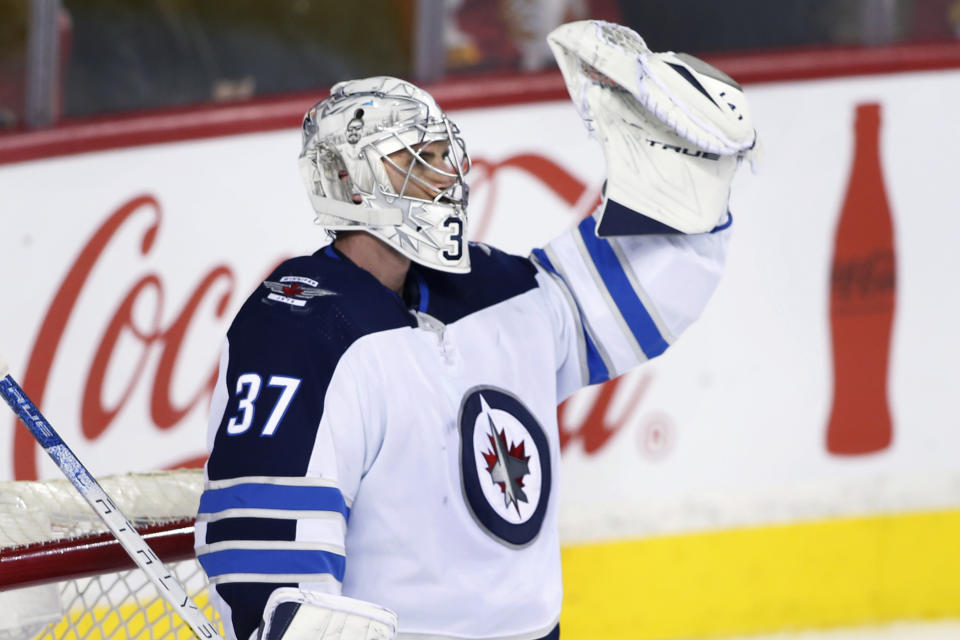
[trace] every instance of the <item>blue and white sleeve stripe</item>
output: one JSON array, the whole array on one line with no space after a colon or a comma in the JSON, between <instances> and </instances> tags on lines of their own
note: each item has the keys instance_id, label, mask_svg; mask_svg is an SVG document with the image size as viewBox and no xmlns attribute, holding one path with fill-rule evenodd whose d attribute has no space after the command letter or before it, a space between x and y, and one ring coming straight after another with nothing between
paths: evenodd
<instances>
[{"instance_id":1,"label":"blue and white sleeve stripe","mask_svg":"<svg viewBox=\"0 0 960 640\"><path fill-rule=\"evenodd\" d=\"M600 238L595 235L596 220L592 217L587 217L579 224L574 238L599 288L606 293L606 297L619 320L626 326L628 335L632 336L636 345L647 359L663 353L669 345L663 334L663 324L655 321L643 300L645 296L634 274L628 259L614 242Z\"/></svg>"},{"instance_id":2,"label":"blue and white sleeve stripe","mask_svg":"<svg viewBox=\"0 0 960 640\"><path fill-rule=\"evenodd\" d=\"M282 478L284 482L296 482L297 484L277 484L276 479L258 478L242 478L226 481L210 482L202 495L198 511L198 517L208 521L228 517L279 517L284 518L307 517L341 517L346 521L349 517L349 507L339 488L326 481L303 478Z\"/></svg>"},{"instance_id":3,"label":"blue and white sleeve stripe","mask_svg":"<svg viewBox=\"0 0 960 640\"><path fill-rule=\"evenodd\" d=\"M233 541L233 542L202 546L197 550L198 559L213 585L234 582L258 582L291 583L333 581L342 582L345 570L345 555L342 548L329 547L304 542L252 541Z\"/></svg>"},{"instance_id":4,"label":"blue and white sleeve stripe","mask_svg":"<svg viewBox=\"0 0 960 640\"><path fill-rule=\"evenodd\" d=\"M589 383L615 377L644 361L662 354L700 314L719 282L729 233L652 235L600 238L595 235L596 219L591 216L541 249L534 251L534 257L545 269L559 278L575 300L576 311L574 315L590 345L586 348ZM607 374L598 374L600 361Z\"/></svg>"},{"instance_id":5,"label":"blue and white sleeve stripe","mask_svg":"<svg viewBox=\"0 0 960 640\"><path fill-rule=\"evenodd\" d=\"M209 542L197 547L197 557L213 584L240 582L296 583L333 581L342 583L345 566L343 541L351 505L334 484L326 480L298 477L271 477L255 476L208 482L206 490L201 497L197 521L211 527L215 525L233 532L229 539ZM257 539L268 523L283 521L308 522L313 520L329 521L314 530L325 532L324 539L292 540Z\"/></svg>"},{"instance_id":6,"label":"blue and white sleeve stripe","mask_svg":"<svg viewBox=\"0 0 960 640\"><path fill-rule=\"evenodd\" d=\"M554 277L556 283L563 293L575 323L575 330L578 341L578 352L582 374L582 386L603 382L611 379L609 357L602 353L591 328L578 307L574 298L567 285L565 276L554 265L545 251L541 249L534 249L533 254L537 262L549 273Z\"/></svg>"},{"instance_id":7,"label":"blue and white sleeve stripe","mask_svg":"<svg viewBox=\"0 0 960 640\"><path fill-rule=\"evenodd\" d=\"M643 354L628 337L627 328L618 312L610 313L615 308L605 288L599 285L594 268L584 260L583 252L575 239L579 234L576 228L553 240L544 250L550 261L561 275L575 299L581 315L592 331L592 335L611 378L630 368L643 358Z\"/></svg>"}]
</instances>

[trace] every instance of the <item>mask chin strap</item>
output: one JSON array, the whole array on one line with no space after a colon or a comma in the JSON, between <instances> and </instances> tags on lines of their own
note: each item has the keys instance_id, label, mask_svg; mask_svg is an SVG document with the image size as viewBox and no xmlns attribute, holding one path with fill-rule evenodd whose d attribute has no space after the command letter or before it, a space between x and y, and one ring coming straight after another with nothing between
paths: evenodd
<instances>
[{"instance_id":1,"label":"mask chin strap","mask_svg":"<svg viewBox=\"0 0 960 640\"><path fill-rule=\"evenodd\" d=\"M361 205L348 203L307 192L316 213L332 215L345 220L363 225L376 226L397 226L401 224L403 219L402 209L396 208L367 208Z\"/></svg>"}]
</instances>

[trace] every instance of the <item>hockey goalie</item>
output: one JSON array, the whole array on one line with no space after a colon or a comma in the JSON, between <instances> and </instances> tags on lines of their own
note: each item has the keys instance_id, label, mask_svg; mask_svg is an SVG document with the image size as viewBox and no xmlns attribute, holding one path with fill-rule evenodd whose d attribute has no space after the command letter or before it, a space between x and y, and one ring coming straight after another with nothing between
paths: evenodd
<instances>
[{"instance_id":1,"label":"hockey goalie","mask_svg":"<svg viewBox=\"0 0 960 640\"><path fill-rule=\"evenodd\" d=\"M733 221L727 207L732 176L757 143L743 90L722 72L689 55L651 52L637 33L616 24L585 20L559 27L548 38L576 109L605 154L607 180L603 202L594 214L524 257L467 241L469 153L458 128L427 92L399 78L375 77L341 82L304 117L300 167L316 223L328 232L316 252L283 262L245 302L226 334L211 410L206 485L197 517L196 549L229 637L236 640L299 640L389 638L558 639L562 589L558 531L559 443L556 406L576 390L611 379L665 352L700 315L721 277Z\"/></svg>"}]
</instances>

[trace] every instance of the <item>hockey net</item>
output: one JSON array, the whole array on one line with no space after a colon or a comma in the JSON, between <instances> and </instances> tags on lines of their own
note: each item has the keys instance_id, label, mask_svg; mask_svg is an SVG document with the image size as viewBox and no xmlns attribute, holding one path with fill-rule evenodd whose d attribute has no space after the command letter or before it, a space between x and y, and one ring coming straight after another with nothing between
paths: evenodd
<instances>
[{"instance_id":1,"label":"hockey net","mask_svg":"<svg viewBox=\"0 0 960 640\"><path fill-rule=\"evenodd\" d=\"M66 479L40 482L0 482L0 613L0 640L187 640L195 636L123 550L90 507ZM193 522L202 489L202 472L188 470L118 476L98 479L108 494L160 557L205 614L219 627L207 595L206 576L193 556Z\"/></svg>"}]
</instances>

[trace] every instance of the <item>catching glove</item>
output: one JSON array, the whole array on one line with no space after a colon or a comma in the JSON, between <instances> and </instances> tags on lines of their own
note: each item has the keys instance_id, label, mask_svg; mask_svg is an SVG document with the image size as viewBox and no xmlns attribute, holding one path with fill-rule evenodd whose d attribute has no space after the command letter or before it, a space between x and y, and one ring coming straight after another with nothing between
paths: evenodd
<instances>
[{"instance_id":1,"label":"catching glove","mask_svg":"<svg viewBox=\"0 0 960 640\"><path fill-rule=\"evenodd\" d=\"M631 29L611 23L591 20L565 24L550 33L547 40L558 62L572 100L592 135L601 142L607 165L606 205L597 226L598 235L627 235L635 233L664 232L702 233L714 229L726 217L730 183L741 160L754 151L757 140L742 87L723 72L692 56L670 52L652 53L642 38Z\"/></svg>"},{"instance_id":2,"label":"catching glove","mask_svg":"<svg viewBox=\"0 0 960 640\"><path fill-rule=\"evenodd\" d=\"M368 602L342 596L306 591L290 587L283 587L275 590L268 599L261 624L259 640L391 640L397 636L397 615L390 610Z\"/></svg>"}]
</instances>

